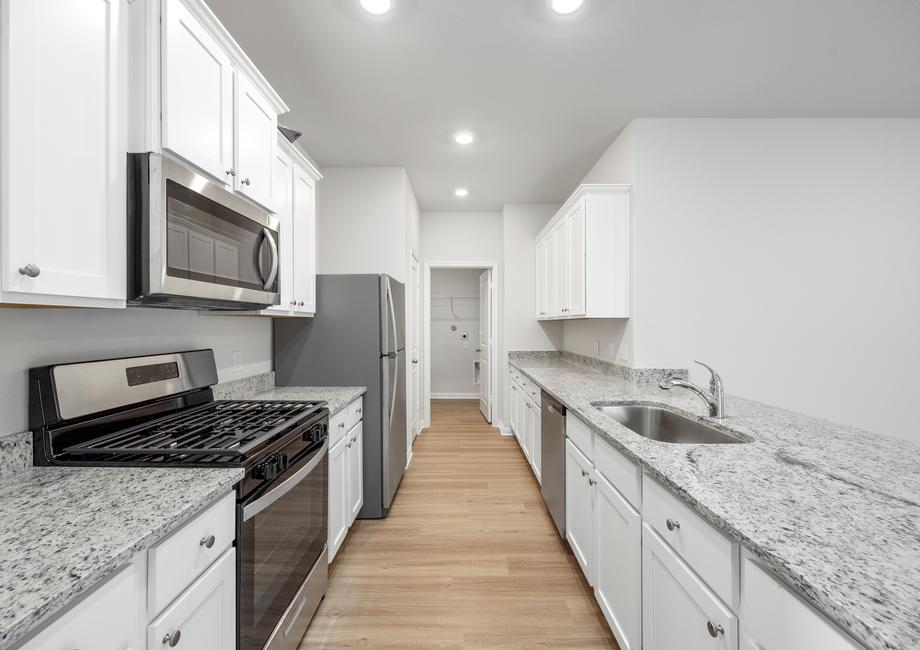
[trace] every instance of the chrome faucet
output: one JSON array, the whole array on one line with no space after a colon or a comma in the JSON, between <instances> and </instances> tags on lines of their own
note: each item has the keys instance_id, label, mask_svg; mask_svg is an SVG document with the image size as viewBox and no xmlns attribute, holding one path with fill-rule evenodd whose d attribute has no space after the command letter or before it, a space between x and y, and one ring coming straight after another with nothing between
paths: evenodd
<instances>
[{"instance_id":1,"label":"chrome faucet","mask_svg":"<svg viewBox=\"0 0 920 650\"><path fill-rule=\"evenodd\" d=\"M724 417L724 398L723 383L721 377L716 373L714 369L706 364L699 361L694 361L711 372L710 389L709 393L695 384L673 376L661 381L658 386L663 390L669 390L674 387L686 388L697 395L706 403L709 408L709 415L714 418L721 419Z\"/></svg>"}]
</instances>

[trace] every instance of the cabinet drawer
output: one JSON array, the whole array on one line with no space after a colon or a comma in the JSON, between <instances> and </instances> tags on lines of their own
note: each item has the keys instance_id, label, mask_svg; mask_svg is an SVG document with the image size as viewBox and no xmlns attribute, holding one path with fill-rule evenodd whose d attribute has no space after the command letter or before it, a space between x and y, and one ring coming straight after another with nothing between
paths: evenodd
<instances>
[{"instance_id":1,"label":"cabinet drawer","mask_svg":"<svg viewBox=\"0 0 920 650\"><path fill-rule=\"evenodd\" d=\"M336 445L341 440L345 437L349 429L349 408L345 407L330 418L329 427L329 445L330 449Z\"/></svg>"},{"instance_id":2,"label":"cabinet drawer","mask_svg":"<svg viewBox=\"0 0 920 650\"><path fill-rule=\"evenodd\" d=\"M363 419L363 398L359 398L351 403L346 409L347 411L347 422L346 429L349 430L355 426L359 422Z\"/></svg>"},{"instance_id":3,"label":"cabinet drawer","mask_svg":"<svg viewBox=\"0 0 920 650\"><path fill-rule=\"evenodd\" d=\"M233 543L235 536L236 506L236 494L231 492L151 549L148 554L148 614L151 618L157 615L168 605L192 582L217 560Z\"/></svg>"},{"instance_id":4,"label":"cabinet drawer","mask_svg":"<svg viewBox=\"0 0 920 650\"><path fill-rule=\"evenodd\" d=\"M594 450L594 435L592 430L582 421L569 410L566 415L566 435L587 458L593 462L595 453Z\"/></svg>"},{"instance_id":5,"label":"cabinet drawer","mask_svg":"<svg viewBox=\"0 0 920 650\"><path fill-rule=\"evenodd\" d=\"M734 608L738 607L739 595L739 546L719 532L690 508L648 476L644 476L642 486L642 506L643 520L659 534L699 575L716 594Z\"/></svg>"},{"instance_id":6,"label":"cabinet drawer","mask_svg":"<svg viewBox=\"0 0 920 650\"><path fill-rule=\"evenodd\" d=\"M151 649L171 647L170 638L176 639L175 646L197 650L225 650L236 647L236 564L235 549L230 549L201 576L159 617L147 627L147 647Z\"/></svg>"},{"instance_id":7,"label":"cabinet drawer","mask_svg":"<svg viewBox=\"0 0 920 650\"><path fill-rule=\"evenodd\" d=\"M519 388L521 388L525 395L529 395L532 388L532 384L525 378L521 376L518 381Z\"/></svg>"},{"instance_id":8,"label":"cabinet drawer","mask_svg":"<svg viewBox=\"0 0 920 650\"><path fill-rule=\"evenodd\" d=\"M621 494L636 510L641 509L641 485L642 475L639 466L628 459L601 436L597 436L594 446L594 463L596 468Z\"/></svg>"},{"instance_id":9,"label":"cabinet drawer","mask_svg":"<svg viewBox=\"0 0 920 650\"><path fill-rule=\"evenodd\" d=\"M858 650L859 645L807 604L749 557L745 557L742 562L741 575L741 618L746 631L757 643L753 646L764 650L809 650L817 648L824 650Z\"/></svg>"},{"instance_id":10,"label":"cabinet drawer","mask_svg":"<svg viewBox=\"0 0 920 650\"><path fill-rule=\"evenodd\" d=\"M75 648L91 648L95 650L124 650L140 644L138 634L144 623L139 620L138 601L142 578L135 562L120 571L20 648L20 650L71 650Z\"/></svg>"}]
</instances>

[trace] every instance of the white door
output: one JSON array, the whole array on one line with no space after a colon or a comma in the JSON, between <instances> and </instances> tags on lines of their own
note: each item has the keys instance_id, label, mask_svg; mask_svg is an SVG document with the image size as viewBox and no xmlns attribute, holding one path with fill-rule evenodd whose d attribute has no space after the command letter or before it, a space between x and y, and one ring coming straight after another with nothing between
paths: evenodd
<instances>
[{"instance_id":1,"label":"white door","mask_svg":"<svg viewBox=\"0 0 920 650\"><path fill-rule=\"evenodd\" d=\"M530 413L530 435L531 451L530 458L531 466L538 483L542 483L541 476L541 447L542 443L541 428L541 413L539 405L533 404Z\"/></svg>"},{"instance_id":2,"label":"white door","mask_svg":"<svg viewBox=\"0 0 920 650\"><path fill-rule=\"evenodd\" d=\"M545 260L544 267L544 276L543 280L544 294L543 300L544 308L547 317L558 316L557 287L556 275L557 273L557 258L554 232L546 235L544 251Z\"/></svg>"},{"instance_id":3,"label":"white door","mask_svg":"<svg viewBox=\"0 0 920 650\"><path fill-rule=\"evenodd\" d=\"M269 308L269 310L286 314L290 314L294 306L293 218L293 190L294 164L292 158L279 147L276 152L273 195L275 211L280 221L280 304Z\"/></svg>"},{"instance_id":4,"label":"white door","mask_svg":"<svg viewBox=\"0 0 920 650\"><path fill-rule=\"evenodd\" d=\"M409 439L409 449L420 430L422 418L421 411L421 374L420 370L421 348L420 343L421 321L421 281L419 261L413 254L410 265L410 316L409 320L411 330L409 352L410 367L409 372L409 396L409 420L410 424Z\"/></svg>"},{"instance_id":5,"label":"white door","mask_svg":"<svg viewBox=\"0 0 920 650\"><path fill-rule=\"evenodd\" d=\"M566 315L571 316L584 316L586 312L585 239L585 207L586 203L583 198L567 216L569 252L568 261L568 280L569 294L567 307L569 310Z\"/></svg>"},{"instance_id":6,"label":"white door","mask_svg":"<svg viewBox=\"0 0 920 650\"><path fill-rule=\"evenodd\" d=\"M177 646L199 650L225 650L236 646L236 564L235 549L231 548L219 559L181 595L154 621L147 627L147 648L156 648Z\"/></svg>"},{"instance_id":7,"label":"white door","mask_svg":"<svg viewBox=\"0 0 920 650\"><path fill-rule=\"evenodd\" d=\"M546 250L549 241L545 238L536 245L535 274L535 295L536 317L538 320L547 316L546 297L546 265L547 261Z\"/></svg>"},{"instance_id":8,"label":"white door","mask_svg":"<svg viewBox=\"0 0 920 650\"><path fill-rule=\"evenodd\" d=\"M594 559L595 595L602 611L622 650L641 650L641 516L602 475L596 473L597 487L595 494L595 547L597 551Z\"/></svg>"},{"instance_id":9,"label":"white door","mask_svg":"<svg viewBox=\"0 0 920 650\"><path fill-rule=\"evenodd\" d=\"M568 221L564 219L555 227L554 236L556 255L555 281L556 287L556 302L555 311L558 316L568 316L570 309L570 259Z\"/></svg>"},{"instance_id":10,"label":"white door","mask_svg":"<svg viewBox=\"0 0 920 650\"><path fill-rule=\"evenodd\" d=\"M589 583L593 585L592 564L592 556L594 509L593 465L575 446L571 441L566 440L566 538Z\"/></svg>"},{"instance_id":11,"label":"white door","mask_svg":"<svg viewBox=\"0 0 920 650\"><path fill-rule=\"evenodd\" d=\"M359 421L348 434L346 439L347 459L348 522L349 526L354 522L364 503L363 498L363 421Z\"/></svg>"},{"instance_id":12,"label":"white door","mask_svg":"<svg viewBox=\"0 0 920 650\"><path fill-rule=\"evenodd\" d=\"M738 647L738 622L736 617L655 532L647 524L643 524L642 541L643 552L642 571L642 626L643 648L647 650L734 650Z\"/></svg>"},{"instance_id":13,"label":"white door","mask_svg":"<svg viewBox=\"0 0 920 650\"><path fill-rule=\"evenodd\" d=\"M4 0L1 107L3 122L0 149L4 176L2 210L2 290L30 295L6 297L11 301L80 305L83 298L123 301L126 293L125 229L127 8L125 0L62 0L52 3L29 0ZM57 300L44 300L42 296L56 296Z\"/></svg>"},{"instance_id":14,"label":"white door","mask_svg":"<svg viewBox=\"0 0 920 650\"><path fill-rule=\"evenodd\" d=\"M531 413L532 407L530 401L522 391L521 404L521 423L522 431L521 433L522 447L526 460L530 462L532 450L532 422Z\"/></svg>"},{"instance_id":15,"label":"white door","mask_svg":"<svg viewBox=\"0 0 920 650\"><path fill-rule=\"evenodd\" d=\"M293 276L295 311L303 313L314 314L316 310L316 262L317 258L316 241L316 210L315 181L303 167L295 164L292 195L293 199Z\"/></svg>"},{"instance_id":16,"label":"white door","mask_svg":"<svg viewBox=\"0 0 920 650\"><path fill-rule=\"evenodd\" d=\"M273 209L272 190L273 170L277 144L277 115L270 104L242 74L237 73L234 111L235 121L234 135L236 171L234 178L235 190L269 209Z\"/></svg>"},{"instance_id":17,"label":"white door","mask_svg":"<svg viewBox=\"0 0 920 650\"><path fill-rule=\"evenodd\" d=\"M520 390L509 375L509 425L512 432L518 439L520 442L519 431L519 426L517 418L518 401L520 394Z\"/></svg>"},{"instance_id":18,"label":"white door","mask_svg":"<svg viewBox=\"0 0 920 650\"><path fill-rule=\"evenodd\" d=\"M168 0L164 3L162 58L162 145L216 178L229 183L233 181L233 70L230 58L185 6L182 0Z\"/></svg>"},{"instance_id":19,"label":"white door","mask_svg":"<svg viewBox=\"0 0 920 650\"><path fill-rule=\"evenodd\" d=\"M328 561L331 563L345 538L349 526L348 521L347 446L347 438L341 438L329 452L328 465Z\"/></svg>"},{"instance_id":20,"label":"white door","mask_svg":"<svg viewBox=\"0 0 920 650\"><path fill-rule=\"evenodd\" d=\"M479 360L480 366L480 409L487 422L492 423L492 401L491 394L492 388L490 356L493 343L493 335L491 329L492 279L490 270L486 270L480 275L479 306L479 344L480 356Z\"/></svg>"}]
</instances>

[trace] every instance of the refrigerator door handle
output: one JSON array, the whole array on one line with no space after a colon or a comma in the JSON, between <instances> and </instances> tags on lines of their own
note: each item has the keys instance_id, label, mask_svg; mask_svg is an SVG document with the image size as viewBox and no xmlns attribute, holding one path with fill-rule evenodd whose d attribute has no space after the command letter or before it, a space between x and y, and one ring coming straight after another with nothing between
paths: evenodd
<instances>
[{"instance_id":1,"label":"refrigerator door handle","mask_svg":"<svg viewBox=\"0 0 920 650\"><path fill-rule=\"evenodd\" d=\"M393 379L391 390L392 393L390 401L389 416L389 422L392 423L395 410L396 400L398 390L397 387L398 380L399 364L397 356L394 354L391 358L394 366Z\"/></svg>"},{"instance_id":2,"label":"refrigerator door handle","mask_svg":"<svg viewBox=\"0 0 920 650\"><path fill-rule=\"evenodd\" d=\"M392 331L393 335L392 342L392 352L398 351L398 342L397 327L394 303L390 287L389 280L387 280L387 293L388 309L392 326ZM390 353L390 350L386 351Z\"/></svg>"}]
</instances>

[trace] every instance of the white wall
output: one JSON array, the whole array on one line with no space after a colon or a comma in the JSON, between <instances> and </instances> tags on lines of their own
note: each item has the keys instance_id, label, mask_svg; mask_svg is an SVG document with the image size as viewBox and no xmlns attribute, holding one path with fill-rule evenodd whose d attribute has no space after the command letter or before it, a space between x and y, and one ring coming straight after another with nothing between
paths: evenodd
<instances>
[{"instance_id":1,"label":"white wall","mask_svg":"<svg viewBox=\"0 0 920 650\"><path fill-rule=\"evenodd\" d=\"M826 418L920 441L920 432L913 421L914 375L920 356L920 120L711 120L639 119L637 175L641 188L636 245L638 250L634 360L638 366L686 366L696 357L710 362L721 371L729 392Z\"/></svg>"},{"instance_id":2,"label":"white wall","mask_svg":"<svg viewBox=\"0 0 920 650\"><path fill-rule=\"evenodd\" d=\"M502 256L502 212L422 212L420 222L420 247L424 262L429 261L451 262L456 261L499 261Z\"/></svg>"},{"instance_id":3,"label":"white wall","mask_svg":"<svg viewBox=\"0 0 920 650\"><path fill-rule=\"evenodd\" d=\"M0 435L28 431L28 406L27 374L29 368L54 363L205 348L214 348L220 382L272 371L271 319L263 318L200 315L196 312L141 308L121 310L43 309L9 309L0 309L0 431ZM239 372L233 371L233 351L241 351L242 365Z\"/></svg>"},{"instance_id":4,"label":"white wall","mask_svg":"<svg viewBox=\"0 0 920 650\"><path fill-rule=\"evenodd\" d=\"M479 341L479 295L481 269L431 269L431 328L430 332L431 390L432 397L478 397L480 386L474 380L474 365L481 355L477 352ZM456 319L450 315L450 300L438 296L454 296L453 308ZM461 338L465 333L468 339Z\"/></svg>"},{"instance_id":5,"label":"white wall","mask_svg":"<svg viewBox=\"0 0 920 650\"><path fill-rule=\"evenodd\" d=\"M408 203L411 193L405 170L399 167L323 167L324 178L317 187L317 212L318 274L335 274L387 273L401 282L406 282L408 261L407 247L413 235L408 224L412 216Z\"/></svg>"}]
</instances>

